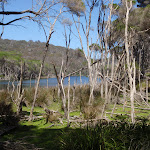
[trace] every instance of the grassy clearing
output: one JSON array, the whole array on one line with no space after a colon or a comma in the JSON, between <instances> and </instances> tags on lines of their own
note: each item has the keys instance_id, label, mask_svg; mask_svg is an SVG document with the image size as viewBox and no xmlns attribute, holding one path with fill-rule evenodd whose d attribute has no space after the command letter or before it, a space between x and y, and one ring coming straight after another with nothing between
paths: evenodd
<instances>
[{"instance_id":1,"label":"grassy clearing","mask_svg":"<svg viewBox=\"0 0 150 150\"><path fill-rule=\"evenodd\" d=\"M3 140L22 141L26 142L30 144L34 144L36 147L46 149L57 149L57 144L55 144L57 141L57 137L61 132L61 130L59 129L51 129L37 128L37 126L31 125L28 124L27 126L23 125L20 126L15 130L6 135L3 136Z\"/></svg>"},{"instance_id":2,"label":"grassy clearing","mask_svg":"<svg viewBox=\"0 0 150 150\"><path fill-rule=\"evenodd\" d=\"M104 149L110 150L114 149L115 150L126 150L128 149L133 150L137 149L138 150L144 149L145 150L149 150L150 146L150 126L148 126L142 122L139 124L134 125L126 123L127 122L122 123L112 122L108 124L108 123L104 122L100 122L95 128L91 128L87 126L85 129L81 128L72 129L74 128L68 128L64 127L67 125L61 126L55 126L52 128L44 128L47 126L43 126L43 122L41 121L35 121L37 122L32 122L32 124L30 124L30 122L23 123L23 121L20 126L15 130L3 136L3 141L9 140L14 141L21 141L26 142L30 144L34 144L35 146L39 148L43 148L45 150L100 150L106 150Z\"/></svg>"},{"instance_id":3,"label":"grassy clearing","mask_svg":"<svg viewBox=\"0 0 150 150\"><path fill-rule=\"evenodd\" d=\"M67 128L67 120L63 119L63 125L56 121L52 123L49 122L45 125L46 119L43 117L31 122L24 120L20 121L18 127L10 132L5 134L1 137L1 141L10 141L21 142L35 145L35 147L42 148L45 150L89 150L101 150L109 149L120 150L128 150L126 149L135 150L142 150L140 149L149 150L150 148L150 121L144 118L148 118L150 114L150 110L145 110L135 109L136 116L140 116L137 119L138 123L134 125L130 124L130 108L126 108L123 111L123 105L117 103L114 113L117 113L110 118L110 114L106 114L106 117L113 121L112 122L100 121L102 122L97 122L97 126L93 127L89 124L85 124L83 129L83 124L74 125L72 123L70 128ZM99 112L95 115L98 117L101 115L99 109L101 109L103 102L98 93L99 92L95 93L96 97L95 103L91 106L87 106L87 94L89 91L88 87L85 87L85 91L82 89L76 89L76 102L74 107L71 100L71 109L70 116L82 116L82 119L91 119L87 118L92 114L88 114L88 111L93 112L93 116L95 110ZM45 112L41 106L42 102L49 105L46 106L51 110L59 111L63 115L61 100L57 98L57 95L53 96L53 89L43 89L38 95L38 101L34 110L34 116L42 116ZM30 103L29 106L23 106L23 114L29 117L30 110L31 108ZM32 94L32 90L26 93L27 99L29 103L30 101ZM5 99L9 100L9 96L7 93L3 93L0 100ZM106 111L107 112L111 112L114 105L108 105ZM46 96L42 96L43 92ZM13 106L13 110L15 110L15 106ZM118 113L123 115L115 115ZM54 96L57 101L54 101Z\"/></svg>"}]
</instances>

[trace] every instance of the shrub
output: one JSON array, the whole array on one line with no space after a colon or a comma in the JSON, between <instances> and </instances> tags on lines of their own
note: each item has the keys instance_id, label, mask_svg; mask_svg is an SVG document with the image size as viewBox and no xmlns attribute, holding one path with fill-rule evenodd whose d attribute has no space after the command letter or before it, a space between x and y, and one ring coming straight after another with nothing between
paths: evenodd
<instances>
[{"instance_id":1,"label":"shrub","mask_svg":"<svg viewBox=\"0 0 150 150\"><path fill-rule=\"evenodd\" d=\"M24 94L24 96L23 97L25 98L25 102L24 100L26 106L28 107L31 106L33 101L35 90L34 88L26 88Z\"/></svg>"},{"instance_id":2,"label":"shrub","mask_svg":"<svg viewBox=\"0 0 150 150\"><path fill-rule=\"evenodd\" d=\"M137 149L138 150L144 149L145 150L149 150L150 148L150 142L149 144L150 138L150 126L143 124L142 125L138 123L133 125L125 122L115 122L105 123L101 122L94 128L89 128L87 125L87 129L81 129L69 130L66 132L62 132L62 134L59 139L60 147L63 150L106 150L104 149L111 150L124 150L128 149L133 150Z\"/></svg>"},{"instance_id":3,"label":"shrub","mask_svg":"<svg viewBox=\"0 0 150 150\"><path fill-rule=\"evenodd\" d=\"M0 92L0 102L6 101L4 102L10 102L10 98L11 100L10 95L7 90L3 90L1 91Z\"/></svg>"},{"instance_id":4,"label":"shrub","mask_svg":"<svg viewBox=\"0 0 150 150\"><path fill-rule=\"evenodd\" d=\"M38 90L37 99L35 105L35 106L39 107L37 106L42 107L45 105L49 105L48 100L48 90L45 88L39 88ZM27 107L32 105L33 100L34 98L35 88L29 88L25 89L24 97L25 99L25 104Z\"/></svg>"},{"instance_id":5,"label":"shrub","mask_svg":"<svg viewBox=\"0 0 150 150\"><path fill-rule=\"evenodd\" d=\"M15 114L12 109L12 104L11 103L7 103L4 101L2 102L0 102L0 122L4 125L17 125L19 121L19 119Z\"/></svg>"},{"instance_id":6,"label":"shrub","mask_svg":"<svg viewBox=\"0 0 150 150\"><path fill-rule=\"evenodd\" d=\"M36 104L34 105L41 107L42 107L46 105L48 105L48 89L46 88L39 88L38 94L37 97Z\"/></svg>"}]
</instances>

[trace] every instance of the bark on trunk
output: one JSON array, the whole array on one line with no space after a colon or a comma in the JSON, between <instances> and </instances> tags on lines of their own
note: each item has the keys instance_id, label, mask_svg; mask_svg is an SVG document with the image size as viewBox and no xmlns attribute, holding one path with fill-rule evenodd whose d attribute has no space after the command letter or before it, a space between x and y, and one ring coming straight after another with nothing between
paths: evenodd
<instances>
[{"instance_id":1,"label":"bark on trunk","mask_svg":"<svg viewBox=\"0 0 150 150\"><path fill-rule=\"evenodd\" d=\"M134 106L134 102L135 86L135 59L134 59L132 67L131 64L129 51L128 36L128 29L129 13L130 9L131 11L132 5L132 1L129 1L129 2L126 0L126 11L125 26L125 47L126 53L127 59L126 57L128 72L129 81L130 89L130 94L131 110L131 118L133 125L135 122L135 115ZM134 70L133 72L131 71ZM133 78L132 76L133 73Z\"/></svg>"}]
</instances>

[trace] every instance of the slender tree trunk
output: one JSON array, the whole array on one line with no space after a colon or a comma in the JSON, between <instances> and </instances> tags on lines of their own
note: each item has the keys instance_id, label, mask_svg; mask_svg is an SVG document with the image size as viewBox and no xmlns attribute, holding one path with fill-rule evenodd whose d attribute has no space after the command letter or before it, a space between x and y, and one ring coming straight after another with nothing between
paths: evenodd
<instances>
[{"instance_id":1,"label":"slender tree trunk","mask_svg":"<svg viewBox=\"0 0 150 150\"><path fill-rule=\"evenodd\" d=\"M101 79L101 97L103 98L104 97L103 93L104 95L104 79L105 78ZM104 70L103 61L103 50L101 53L101 74Z\"/></svg>"},{"instance_id":2,"label":"slender tree trunk","mask_svg":"<svg viewBox=\"0 0 150 150\"><path fill-rule=\"evenodd\" d=\"M125 79L123 86L123 103L124 101L123 107L123 111L125 111L126 101L126 84L127 86L128 82L126 82L126 76Z\"/></svg>"},{"instance_id":3,"label":"slender tree trunk","mask_svg":"<svg viewBox=\"0 0 150 150\"><path fill-rule=\"evenodd\" d=\"M142 92L141 83L141 51L140 49L139 60L139 77L138 75L139 79L139 84L140 94Z\"/></svg>"},{"instance_id":4,"label":"slender tree trunk","mask_svg":"<svg viewBox=\"0 0 150 150\"><path fill-rule=\"evenodd\" d=\"M53 30L56 22L58 18L61 14L62 13L63 5L62 8L61 8L59 13L54 20L53 24L51 24L49 19L48 17L48 22L49 22L51 26L50 25L49 36L48 37L46 36L47 42L46 40L46 45L42 61L39 74L37 81L37 83L35 89L34 99L32 105L29 118L29 121L32 121L33 119L33 112L35 104L37 97L38 89L41 76L43 67L44 65L45 59L49 48L49 44L51 37L54 32ZM46 35L46 33L44 34ZM45 33L45 30L44 31Z\"/></svg>"},{"instance_id":5,"label":"slender tree trunk","mask_svg":"<svg viewBox=\"0 0 150 150\"><path fill-rule=\"evenodd\" d=\"M49 73L47 76L47 88L48 90L48 85Z\"/></svg>"},{"instance_id":6,"label":"slender tree trunk","mask_svg":"<svg viewBox=\"0 0 150 150\"><path fill-rule=\"evenodd\" d=\"M81 70L80 73L80 85L82 88L82 79Z\"/></svg>"},{"instance_id":7,"label":"slender tree trunk","mask_svg":"<svg viewBox=\"0 0 150 150\"><path fill-rule=\"evenodd\" d=\"M115 59L114 50L112 53L112 57L111 70L111 78L113 81L114 73L114 63Z\"/></svg>"},{"instance_id":8,"label":"slender tree trunk","mask_svg":"<svg viewBox=\"0 0 150 150\"><path fill-rule=\"evenodd\" d=\"M146 101L148 104L148 79L146 77Z\"/></svg>"},{"instance_id":9,"label":"slender tree trunk","mask_svg":"<svg viewBox=\"0 0 150 150\"><path fill-rule=\"evenodd\" d=\"M18 92L18 98L17 102L18 100L17 104L18 102L17 111L17 115L21 115L20 114L22 111L22 95L23 97L22 93L23 95L22 89L23 75L23 64L21 60L21 65L20 76L20 80Z\"/></svg>"},{"instance_id":10,"label":"slender tree trunk","mask_svg":"<svg viewBox=\"0 0 150 150\"><path fill-rule=\"evenodd\" d=\"M73 92L73 106L75 103L75 87L76 89L75 84L72 88Z\"/></svg>"},{"instance_id":11,"label":"slender tree trunk","mask_svg":"<svg viewBox=\"0 0 150 150\"><path fill-rule=\"evenodd\" d=\"M68 122L67 125L69 128L70 122L70 114L69 116L70 112L70 75L68 78L68 111L67 118Z\"/></svg>"},{"instance_id":12,"label":"slender tree trunk","mask_svg":"<svg viewBox=\"0 0 150 150\"><path fill-rule=\"evenodd\" d=\"M63 79L61 79L61 83L62 93L63 91L62 96L62 100L64 112L64 117L67 118L67 114L66 101L66 96L65 91L63 85Z\"/></svg>"},{"instance_id":13,"label":"slender tree trunk","mask_svg":"<svg viewBox=\"0 0 150 150\"><path fill-rule=\"evenodd\" d=\"M129 81L130 89L130 94L131 110L131 118L133 125L135 122L135 116L134 105L134 101L135 85L135 60L134 58L133 65L131 66L130 59L129 49L128 38L128 29L129 13L130 9L131 11L132 5L132 1L129 1L129 2L126 0L126 10L127 8L126 12L125 25L125 47L126 53L127 59L126 57L128 72ZM127 5L129 4L130 6ZM134 70L133 72L131 71ZM132 76L133 73L133 78ZM130 69L130 65L131 67Z\"/></svg>"},{"instance_id":14,"label":"slender tree trunk","mask_svg":"<svg viewBox=\"0 0 150 150\"><path fill-rule=\"evenodd\" d=\"M48 48L47 46L43 57L43 59L41 65L39 74L36 85L35 90L34 97L31 109L29 119L29 121L32 121L33 119L33 112L35 104L37 97L38 89L40 80L43 67L46 56L48 49Z\"/></svg>"}]
</instances>

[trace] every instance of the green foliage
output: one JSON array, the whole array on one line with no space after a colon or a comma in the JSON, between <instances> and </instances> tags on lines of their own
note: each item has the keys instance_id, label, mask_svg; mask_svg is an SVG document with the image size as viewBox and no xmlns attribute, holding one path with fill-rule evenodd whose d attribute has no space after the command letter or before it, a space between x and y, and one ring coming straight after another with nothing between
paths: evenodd
<instances>
[{"instance_id":1,"label":"green foliage","mask_svg":"<svg viewBox=\"0 0 150 150\"><path fill-rule=\"evenodd\" d=\"M7 103L9 103L11 99L10 97L10 93L7 92L7 90L4 90L0 91L0 102L4 102L5 101Z\"/></svg>"},{"instance_id":2,"label":"green foliage","mask_svg":"<svg viewBox=\"0 0 150 150\"><path fill-rule=\"evenodd\" d=\"M49 105L48 100L48 90L44 88L39 88L37 98L35 105L36 106L42 107L46 105ZM31 106L34 98L35 88L29 88L25 89L25 92L23 97L25 98L25 102L26 106Z\"/></svg>"},{"instance_id":3,"label":"green foliage","mask_svg":"<svg viewBox=\"0 0 150 150\"><path fill-rule=\"evenodd\" d=\"M20 64L21 60L26 63L25 64L25 72L24 77L25 79L29 79L31 77L31 73L33 78L35 78L39 73L40 66L43 55L43 50L45 47L45 43L43 42L24 41L6 40L0 39L0 44L1 42L0 49L0 61L2 65L5 61L5 65L1 66L4 67L8 67L13 74L12 75L13 77L18 75L18 73L20 69ZM66 49L65 47L50 45L49 47L52 51L48 51L46 61L45 59L45 64L42 72L42 76L47 76L49 73L50 77L56 76L55 75L54 70L52 65L51 62L55 63L56 68L60 69L62 55L66 55ZM71 64L70 62L67 70L67 74L69 71L69 73L82 67L86 67L82 63L86 62L86 60L83 54L83 51L78 51L71 49L69 49L69 58L72 62ZM0 71L0 74L2 74L2 71Z\"/></svg>"},{"instance_id":4,"label":"green foliage","mask_svg":"<svg viewBox=\"0 0 150 150\"><path fill-rule=\"evenodd\" d=\"M46 105L47 107L48 105L48 101L47 97L48 99L48 94L49 94L47 89L43 88L40 88L40 91L39 89L36 102L36 106L40 106L41 107Z\"/></svg>"},{"instance_id":5,"label":"green foliage","mask_svg":"<svg viewBox=\"0 0 150 150\"><path fill-rule=\"evenodd\" d=\"M103 120L98 123L96 127L90 128L87 124L87 127L83 129L79 128L75 129L68 128L64 128L58 129L58 127L52 128L45 128L43 121L44 120L40 120L35 122L31 122L23 123L22 124L19 128L12 132L3 136L3 140L12 140L19 141L20 139L29 144L33 144L37 147L39 148L43 148L45 150L53 149L58 150L106 150L104 149L111 150L124 150L128 149L135 150L133 149L142 150L140 149L148 150L150 147L149 143L150 139L150 126L145 124L142 120L138 123L135 124L135 125L124 122L109 122L103 121ZM42 125L43 127L44 128L40 128Z\"/></svg>"},{"instance_id":6,"label":"green foliage","mask_svg":"<svg viewBox=\"0 0 150 150\"><path fill-rule=\"evenodd\" d=\"M100 48L99 44L93 43L88 47L92 50L96 50L96 51L100 50Z\"/></svg>"},{"instance_id":7,"label":"green foliage","mask_svg":"<svg viewBox=\"0 0 150 150\"><path fill-rule=\"evenodd\" d=\"M103 104L103 100L100 96L100 93L98 89L94 91L93 96L94 94L94 99L92 105L89 105L89 101L90 89L89 85L85 85L87 86L81 86L83 87L77 86L75 92L76 100L74 106L75 104L74 108L76 105L76 109L78 106L79 108L82 113L84 118L87 119L93 119L99 116L100 112L101 112L101 108Z\"/></svg>"},{"instance_id":8,"label":"green foliage","mask_svg":"<svg viewBox=\"0 0 150 150\"><path fill-rule=\"evenodd\" d=\"M46 150L59 150L58 143L58 137L56 136L59 136L61 132L60 131L62 130L58 129L52 129L40 128L39 130L38 125L39 124L40 126L44 124L40 121L36 121L39 123L33 126L34 123L32 123L32 125L29 125L29 122L28 125L20 125L16 130L12 132L8 135L7 134L3 136L3 141L21 141L19 140L23 141L25 143L28 148L29 145L34 144L36 148L37 147ZM21 142L19 142L19 143L20 144ZM30 148L29 149L33 149L31 148Z\"/></svg>"},{"instance_id":9,"label":"green foliage","mask_svg":"<svg viewBox=\"0 0 150 150\"><path fill-rule=\"evenodd\" d=\"M117 30L120 30L118 31L125 29L125 24L122 22L118 22L116 25ZM117 19L116 21L118 21Z\"/></svg>"},{"instance_id":10,"label":"green foliage","mask_svg":"<svg viewBox=\"0 0 150 150\"><path fill-rule=\"evenodd\" d=\"M10 52L6 51L0 51L0 59L5 59L14 60L18 62L20 62L22 58L21 59L21 54L18 53L14 51L8 51Z\"/></svg>"},{"instance_id":11,"label":"green foliage","mask_svg":"<svg viewBox=\"0 0 150 150\"><path fill-rule=\"evenodd\" d=\"M10 94L6 91L1 91L0 94L0 124L2 124L6 126L11 125L17 125L19 121L19 119L15 114L13 110L12 103L11 105L10 98Z\"/></svg>"},{"instance_id":12,"label":"green foliage","mask_svg":"<svg viewBox=\"0 0 150 150\"><path fill-rule=\"evenodd\" d=\"M40 60L30 59L27 60L26 58L26 62L28 67L30 71L34 69L35 67L39 67L41 63Z\"/></svg>"},{"instance_id":13,"label":"green foliage","mask_svg":"<svg viewBox=\"0 0 150 150\"><path fill-rule=\"evenodd\" d=\"M66 4L67 7L70 11L78 16L80 16L83 12L84 14L85 8L86 10L85 4L82 0L64 0L63 3Z\"/></svg>"},{"instance_id":14,"label":"green foliage","mask_svg":"<svg viewBox=\"0 0 150 150\"><path fill-rule=\"evenodd\" d=\"M97 150L106 149L110 150L112 149L116 150L125 149L146 149L148 150L150 148L149 144L150 138L149 134L150 132L150 126L148 126L144 124L141 125L140 123L133 125L129 124L125 122L111 122L109 123L105 122L101 122L94 128L81 129L71 130L67 132L62 132L62 135L60 139L60 149L65 150L88 150L86 149L93 150Z\"/></svg>"},{"instance_id":15,"label":"green foliage","mask_svg":"<svg viewBox=\"0 0 150 150\"><path fill-rule=\"evenodd\" d=\"M81 52L82 54L83 52L83 50L79 48L76 49Z\"/></svg>"},{"instance_id":16,"label":"green foliage","mask_svg":"<svg viewBox=\"0 0 150 150\"><path fill-rule=\"evenodd\" d=\"M132 4L136 5L134 4L136 4L136 0L132 0Z\"/></svg>"},{"instance_id":17,"label":"green foliage","mask_svg":"<svg viewBox=\"0 0 150 150\"><path fill-rule=\"evenodd\" d=\"M11 125L17 125L19 121L19 119L12 110L12 106L11 103L7 104L4 102L0 102L0 123L1 123L6 126Z\"/></svg>"},{"instance_id":18,"label":"green foliage","mask_svg":"<svg viewBox=\"0 0 150 150\"><path fill-rule=\"evenodd\" d=\"M25 98L25 103L27 107L31 106L31 105L33 101L35 90L34 88L26 88L24 93L23 98Z\"/></svg>"},{"instance_id":19,"label":"green foliage","mask_svg":"<svg viewBox=\"0 0 150 150\"><path fill-rule=\"evenodd\" d=\"M118 4L114 3L113 5L113 9L118 10L120 7Z\"/></svg>"},{"instance_id":20,"label":"green foliage","mask_svg":"<svg viewBox=\"0 0 150 150\"><path fill-rule=\"evenodd\" d=\"M128 115L119 115L115 117L116 121L108 122L104 120L92 122L96 124L94 125L90 122L84 125L85 128L76 128L72 129L70 128L66 128L67 124L66 120L63 120L64 124L62 125L56 122L55 123L49 123L45 124L45 118L41 118L32 122L29 122L25 120L20 122L20 126L15 130L9 133L10 134L6 134L1 138L5 141L11 140L16 141L20 141L20 138L24 142L29 144L33 144L37 147L42 148L46 150L53 149L64 150L62 149L69 150L76 150L97 149L95 150L104 149L112 149L116 150L129 149L135 149L140 150L142 149L147 150L149 147L150 135L149 137L150 131L150 127L146 118L142 117L139 117L135 120L138 122L134 125L126 122L128 121ZM100 93L98 89L94 91L94 95L95 99L93 104L89 108L90 111L86 111L91 113L89 115L84 113L84 108L88 109L89 105L87 105L89 96L89 86L83 86L81 89L78 85L75 92L76 98L75 102L78 103L75 105L81 105L81 110L84 116L87 115L86 119L90 119L94 118L94 112L98 112L97 117L99 117L98 114L100 114L101 106L103 105L103 101L100 97ZM43 89L45 88L40 88L38 92L39 100L43 103L49 99L50 103L49 110L60 110L61 103L58 99L55 103L53 100L53 96L54 88ZM34 112L34 116L44 116L44 109L40 107L35 107ZM28 96L25 90L26 99L27 99L33 96L32 93L34 94L34 90L28 88ZM23 115L29 115L31 107L27 107L23 106ZM116 108L117 108L116 113L122 113L123 111L122 105L117 105ZM78 111L70 113L70 116L80 116L79 108ZM9 95L8 96L7 92L0 96L4 99L8 99ZM131 110L130 108L125 108L125 113L129 114ZM139 110L135 109L139 116ZM39 95L41 94L46 95L45 97ZM35 105L39 106L39 102ZM65 90L67 93L67 88ZM49 127L53 125L53 127ZM141 115L144 116L144 114Z\"/></svg>"},{"instance_id":21,"label":"green foliage","mask_svg":"<svg viewBox=\"0 0 150 150\"><path fill-rule=\"evenodd\" d=\"M141 7L147 7L145 6L150 5L150 1L148 0L137 0L138 3L140 3L136 6Z\"/></svg>"}]
</instances>

